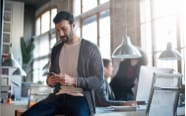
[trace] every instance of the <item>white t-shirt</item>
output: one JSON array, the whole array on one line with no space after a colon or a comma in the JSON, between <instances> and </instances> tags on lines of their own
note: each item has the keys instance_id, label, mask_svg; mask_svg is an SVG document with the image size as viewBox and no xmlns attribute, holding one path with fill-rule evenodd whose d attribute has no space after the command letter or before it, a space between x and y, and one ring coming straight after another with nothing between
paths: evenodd
<instances>
[{"instance_id":1,"label":"white t-shirt","mask_svg":"<svg viewBox=\"0 0 186 116\"><path fill-rule=\"evenodd\" d=\"M77 78L78 77L77 70L78 61L80 48L81 40L81 38L79 41L71 45L65 44L64 45L61 50L60 52L59 61L60 73L63 74L65 73L75 78ZM82 88L78 88L73 86L67 86L63 85L62 88L57 94L64 94L64 93L75 96L83 96L83 92Z\"/></svg>"}]
</instances>

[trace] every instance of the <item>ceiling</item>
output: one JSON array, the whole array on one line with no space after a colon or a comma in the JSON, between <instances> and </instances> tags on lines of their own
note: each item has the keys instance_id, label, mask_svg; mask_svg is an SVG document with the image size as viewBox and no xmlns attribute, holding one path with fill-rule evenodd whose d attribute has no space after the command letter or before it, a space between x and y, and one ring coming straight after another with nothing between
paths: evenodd
<instances>
[{"instance_id":1,"label":"ceiling","mask_svg":"<svg viewBox=\"0 0 186 116\"><path fill-rule=\"evenodd\" d=\"M26 4L24 5L29 5L34 7L37 8L38 8L49 1L51 0L11 0L13 1L17 1L24 2Z\"/></svg>"}]
</instances>

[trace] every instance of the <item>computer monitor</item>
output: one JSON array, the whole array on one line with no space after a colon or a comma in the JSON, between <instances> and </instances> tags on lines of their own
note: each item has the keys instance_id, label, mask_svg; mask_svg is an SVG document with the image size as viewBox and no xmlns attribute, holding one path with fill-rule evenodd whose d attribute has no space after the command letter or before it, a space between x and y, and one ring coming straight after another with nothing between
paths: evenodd
<instances>
[{"instance_id":1,"label":"computer monitor","mask_svg":"<svg viewBox=\"0 0 186 116\"><path fill-rule=\"evenodd\" d=\"M137 88L136 101L144 101L148 102L151 90L152 83L153 79L153 73L156 72L172 73L174 70L170 68L163 68L155 67L145 66L141 66L139 76L138 86Z\"/></svg>"}]
</instances>

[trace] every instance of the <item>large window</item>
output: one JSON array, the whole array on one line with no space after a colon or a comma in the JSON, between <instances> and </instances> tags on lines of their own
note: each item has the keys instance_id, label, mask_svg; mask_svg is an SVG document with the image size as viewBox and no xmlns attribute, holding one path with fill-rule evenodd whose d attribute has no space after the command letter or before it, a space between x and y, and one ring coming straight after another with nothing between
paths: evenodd
<instances>
[{"instance_id":1,"label":"large window","mask_svg":"<svg viewBox=\"0 0 186 116\"><path fill-rule=\"evenodd\" d=\"M74 0L74 15L76 20L79 25L79 27L77 27L77 33L83 38L88 40L97 45L100 49L101 54L103 58L110 58L111 56L110 34L110 4L109 0Z\"/></svg>"},{"instance_id":2,"label":"large window","mask_svg":"<svg viewBox=\"0 0 186 116\"><path fill-rule=\"evenodd\" d=\"M185 58L185 41L186 37L184 34L186 26L185 24L186 18L186 14L185 12L186 8L186 4L184 0L178 0L180 1L174 0L141 0L141 32L142 48L147 51L148 59L152 59L152 64L150 65L154 65L160 67L174 68L177 71L183 73L181 74L185 74L185 62L184 64ZM172 45L174 50L175 49L176 49L182 53L183 59L180 61L167 61L158 59L159 56L162 51L166 49L166 46L169 41Z\"/></svg>"},{"instance_id":3,"label":"large window","mask_svg":"<svg viewBox=\"0 0 186 116\"><path fill-rule=\"evenodd\" d=\"M55 36L52 35L56 33L52 33L53 31L54 25L52 21L57 12L57 10L58 9L54 8L46 11L42 14L36 19L35 28L36 31L35 32L36 35L35 40L35 48L34 55L33 72L33 82L38 83L36 82L41 81L45 83L46 79L46 75L44 75L44 74L47 69L43 69L43 68L49 61L49 57L50 51L52 47L55 43L56 39Z\"/></svg>"},{"instance_id":4,"label":"large window","mask_svg":"<svg viewBox=\"0 0 186 116\"><path fill-rule=\"evenodd\" d=\"M97 31L98 27L97 29L97 23L96 19L97 19L96 15L94 15L90 17L85 19L86 20L83 20L82 32L83 38L84 38L96 44L97 44Z\"/></svg>"}]
</instances>

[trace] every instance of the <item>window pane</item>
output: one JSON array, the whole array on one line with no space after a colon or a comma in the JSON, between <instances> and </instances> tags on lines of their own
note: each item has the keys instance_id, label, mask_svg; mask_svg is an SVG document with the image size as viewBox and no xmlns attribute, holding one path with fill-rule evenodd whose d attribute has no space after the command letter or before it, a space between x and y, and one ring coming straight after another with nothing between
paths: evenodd
<instances>
[{"instance_id":1,"label":"window pane","mask_svg":"<svg viewBox=\"0 0 186 116\"><path fill-rule=\"evenodd\" d=\"M182 0L183 3L179 6L182 6L180 12L180 18L181 16L180 20L181 18L180 27L181 27L180 34L181 41L181 45L180 49L181 47L181 52L183 57L182 58L182 68L181 72L183 75L183 83L185 83L186 68L185 63L186 65L186 32L185 34L186 30L186 11L185 13L186 9L186 2L183 1L185 0Z\"/></svg>"},{"instance_id":2,"label":"window pane","mask_svg":"<svg viewBox=\"0 0 186 116\"><path fill-rule=\"evenodd\" d=\"M111 0L99 0L101 5L102 4L103 4Z\"/></svg>"},{"instance_id":3,"label":"window pane","mask_svg":"<svg viewBox=\"0 0 186 116\"><path fill-rule=\"evenodd\" d=\"M49 47L49 43L48 34L46 35L41 36L37 38L36 38L34 42L35 42L34 57L35 58L36 58L48 55L49 53L50 48Z\"/></svg>"},{"instance_id":4,"label":"window pane","mask_svg":"<svg viewBox=\"0 0 186 116\"><path fill-rule=\"evenodd\" d=\"M80 23L78 19L75 23L76 24L75 29L75 33L80 37L81 36L80 32L81 28L80 30Z\"/></svg>"},{"instance_id":5,"label":"window pane","mask_svg":"<svg viewBox=\"0 0 186 116\"><path fill-rule=\"evenodd\" d=\"M73 6L74 12L73 10L74 14L74 18L75 17L81 14L81 0L74 0L74 8Z\"/></svg>"},{"instance_id":6,"label":"window pane","mask_svg":"<svg viewBox=\"0 0 186 116\"><path fill-rule=\"evenodd\" d=\"M164 18L160 20L156 20L154 23L154 39L156 40L155 43L156 47L155 45L155 51L161 51L166 49L166 46L168 42L171 42L174 49L177 48L176 30L176 21L175 17L166 17L168 18ZM173 62L173 61L169 63L168 63L164 61L158 60L157 62L157 66L161 67L165 67L174 68L176 71L177 69L177 62ZM158 58L160 54L161 53L157 53L157 60Z\"/></svg>"},{"instance_id":7,"label":"window pane","mask_svg":"<svg viewBox=\"0 0 186 116\"><path fill-rule=\"evenodd\" d=\"M35 39L34 42L35 46L34 51L34 58L37 58L41 55L38 53L39 49L39 45L40 43L38 39Z\"/></svg>"},{"instance_id":8,"label":"window pane","mask_svg":"<svg viewBox=\"0 0 186 116\"><path fill-rule=\"evenodd\" d=\"M81 0L83 1L82 5L83 3L82 10L83 8L83 13L88 11L89 10L93 9L93 8L97 7L97 0Z\"/></svg>"},{"instance_id":9,"label":"window pane","mask_svg":"<svg viewBox=\"0 0 186 116\"><path fill-rule=\"evenodd\" d=\"M150 22L151 20L151 11L150 4L150 0L144 0L140 2L140 22L143 24L148 23L152 23Z\"/></svg>"},{"instance_id":10,"label":"window pane","mask_svg":"<svg viewBox=\"0 0 186 116\"><path fill-rule=\"evenodd\" d=\"M167 16L176 15L178 11L177 11L179 7L178 4L180 3L176 0L153 0L153 12L154 10L153 14L153 18L163 17Z\"/></svg>"},{"instance_id":11,"label":"window pane","mask_svg":"<svg viewBox=\"0 0 186 116\"><path fill-rule=\"evenodd\" d=\"M52 38L50 42L52 43L50 43L51 47L49 48L53 48L53 46L54 46L56 42L56 38Z\"/></svg>"},{"instance_id":12,"label":"window pane","mask_svg":"<svg viewBox=\"0 0 186 116\"><path fill-rule=\"evenodd\" d=\"M49 41L46 37L45 39L41 39L40 44L40 49L39 50L40 56L44 56L49 54L50 47L49 46Z\"/></svg>"},{"instance_id":13,"label":"window pane","mask_svg":"<svg viewBox=\"0 0 186 116\"><path fill-rule=\"evenodd\" d=\"M37 82L39 80L40 74L40 65L39 61L34 61L33 66L33 82Z\"/></svg>"},{"instance_id":14,"label":"window pane","mask_svg":"<svg viewBox=\"0 0 186 116\"><path fill-rule=\"evenodd\" d=\"M53 19L57 13L57 9L55 8L51 10L51 28L54 28L55 26L53 22Z\"/></svg>"},{"instance_id":15,"label":"window pane","mask_svg":"<svg viewBox=\"0 0 186 116\"><path fill-rule=\"evenodd\" d=\"M96 16L97 15L93 16L84 20L83 23L82 37L96 44L97 46L97 25Z\"/></svg>"},{"instance_id":16,"label":"window pane","mask_svg":"<svg viewBox=\"0 0 186 116\"><path fill-rule=\"evenodd\" d=\"M141 39L142 37L141 42L141 48L146 54L148 61L148 65L151 66L152 66L152 58L154 53L152 49L152 39L150 38L152 38L151 23L149 22L150 23L142 24L141 25Z\"/></svg>"},{"instance_id":17,"label":"window pane","mask_svg":"<svg viewBox=\"0 0 186 116\"><path fill-rule=\"evenodd\" d=\"M36 23L36 30L35 28L36 35L40 35L41 32L40 27L41 25L40 20L41 22L40 18L37 18Z\"/></svg>"},{"instance_id":18,"label":"window pane","mask_svg":"<svg viewBox=\"0 0 186 116\"><path fill-rule=\"evenodd\" d=\"M109 58L109 60L111 56L110 52L111 54L111 45L110 41L111 43L110 36L110 18L109 11L103 11L105 12L101 12L100 27L100 48L101 54L103 58Z\"/></svg>"},{"instance_id":19,"label":"window pane","mask_svg":"<svg viewBox=\"0 0 186 116\"><path fill-rule=\"evenodd\" d=\"M184 28L184 23L186 19L183 18L186 14L185 12L186 4L185 0L178 0L180 1L174 0L151 0L144 0L140 2L141 6L140 7L141 13L140 11L141 21L141 40L142 38L141 46L147 50L151 49L152 48L151 44L154 45L154 50L152 50L156 53L151 52L147 52L147 56L149 54L151 54L155 56L150 58L151 57L147 57L151 59L154 58L155 64L159 67L163 67L174 68L177 72L177 66L179 61L163 61L158 59L159 55L160 55L161 51L165 50L168 42L171 42L174 50L175 49L182 51L182 55L185 55L184 50L183 50L179 48L185 46L185 38L184 34L185 32ZM182 63L182 71L185 72L185 66L183 60ZM149 42L151 41L147 39L151 39L152 41L151 43ZM146 44L150 43L150 46ZM182 46L177 46L177 45L181 45Z\"/></svg>"},{"instance_id":20,"label":"window pane","mask_svg":"<svg viewBox=\"0 0 186 116\"><path fill-rule=\"evenodd\" d=\"M166 17L168 18L164 18L160 20L156 20L154 23L154 38L156 41L156 46L157 44L156 49L158 51L163 50L165 49L168 42L171 42L175 48L176 46L177 48L176 44L177 46L176 33L176 19L173 17Z\"/></svg>"},{"instance_id":21,"label":"window pane","mask_svg":"<svg viewBox=\"0 0 186 116\"><path fill-rule=\"evenodd\" d=\"M77 27L75 33L78 34L76 35L80 37L81 36L80 33L80 27Z\"/></svg>"},{"instance_id":22,"label":"window pane","mask_svg":"<svg viewBox=\"0 0 186 116\"><path fill-rule=\"evenodd\" d=\"M33 77L33 82L36 83L39 81L42 81L45 85L46 83L46 77L48 76L43 76L44 70L42 69L47 62L48 64L48 58L46 58L44 59L35 61L33 65L33 71L34 69L33 74L34 79Z\"/></svg>"},{"instance_id":23,"label":"window pane","mask_svg":"<svg viewBox=\"0 0 186 116\"><path fill-rule=\"evenodd\" d=\"M49 31L50 27L49 29L50 21L50 17L49 19L50 14L49 11L46 11L41 17L41 33L45 33L45 32Z\"/></svg>"}]
</instances>

